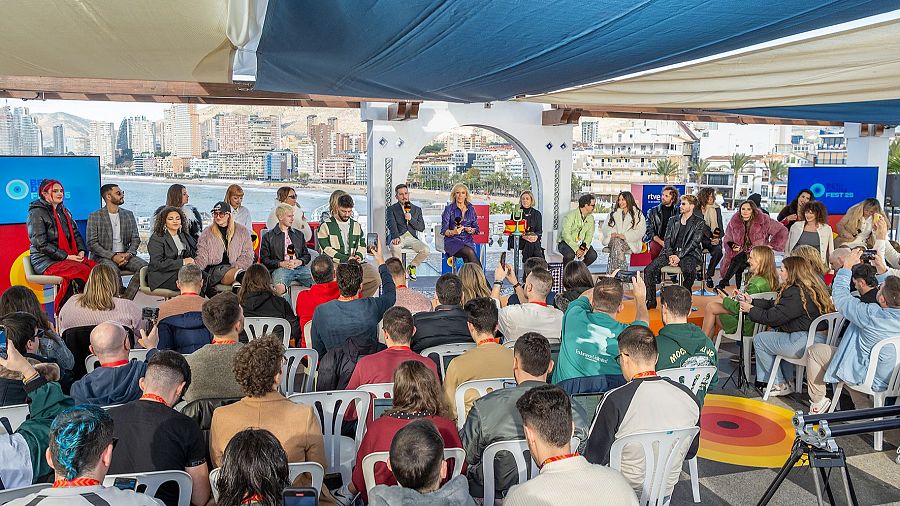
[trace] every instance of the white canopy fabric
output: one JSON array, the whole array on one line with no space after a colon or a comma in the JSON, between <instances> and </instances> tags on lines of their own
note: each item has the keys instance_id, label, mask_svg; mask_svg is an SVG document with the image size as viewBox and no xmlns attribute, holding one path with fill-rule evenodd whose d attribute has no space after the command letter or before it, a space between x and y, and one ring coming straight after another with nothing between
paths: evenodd
<instances>
[{"instance_id":1,"label":"white canopy fabric","mask_svg":"<svg viewBox=\"0 0 900 506\"><path fill-rule=\"evenodd\" d=\"M664 108L735 109L808 105L813 104L859 102L900 98L900 52L896 47L900 26L900 10L776 40L694 61L659 68L601 82L519 99L527 101L588 107L623 106Z\"/></svg>"},{"instance_id":2,"label":"white canopy fabric","mask_svg":"<svg viewBox=\"0 0 900 506\"><path fill-rule=\"evenodd\" d=\"M256 0L156 0L150 1L116 0L5 0L2 4L3 14L0 18L0 75L28 76L231 83L234 48L245 44L257 31Z\"/></svg>"}]
</instances>

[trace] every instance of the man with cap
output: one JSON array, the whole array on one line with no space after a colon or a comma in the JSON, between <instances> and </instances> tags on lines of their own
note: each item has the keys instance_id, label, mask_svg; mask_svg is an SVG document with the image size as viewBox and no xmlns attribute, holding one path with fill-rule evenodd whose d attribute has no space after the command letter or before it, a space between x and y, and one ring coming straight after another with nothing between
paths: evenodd
<instances>
[{"instance_id":1,"label":"man with cap","mask_svg":"<svg viewBox=\"0 0 900 506\"><path fill-rule=\"evenodd\" d=\"M211 210L213 218L213 223L202 231L198 240L195 264L206 272L208 276L208 291L211 295L215 293L215 287L220 284L231 285L235 288L239 288L241 275L254 261L255 257L249 231L243 226L234 221L231 214L231 208L228 203L221 201L215 204Z\"/></svg>"}]
</instances>

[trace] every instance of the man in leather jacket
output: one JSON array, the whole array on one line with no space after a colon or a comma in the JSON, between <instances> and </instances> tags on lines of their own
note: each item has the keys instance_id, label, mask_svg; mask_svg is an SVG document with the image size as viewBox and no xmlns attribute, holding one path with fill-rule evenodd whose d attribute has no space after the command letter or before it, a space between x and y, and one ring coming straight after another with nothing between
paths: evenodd
<instances>
[{"instance_id":1,"label":"man in leather jacket","mask_svg":"<svg viewBox=\"0 0 900 506\"><path fill-rule=\"evenodd\" d=\"M516 340L514 351L513 374L517 385L496 390L475 401L460 432L468 466L467 473L470 494L474 497L484 497L484 478L481 459L486 447L495 442L521 439L525 438L522 418L516 407L516 401L532 388L545 384L553 366L549 341L539 333L528 332ZM496 492L503 496L507 490L518 482L515 462L510 454L501 454L494 464ZM575 428L574 435L582 441L586 440L592 414L587 414L578 403L572 402L572 411Z\"/></svg>"},{"instance_id":2,"label":"man in leather jacket","mask_svg":"<svg viewBox=\"0 0 900 506\"><path fill-rule=\"evenodd\" d=\"M659 205L650 209L647 213L647 224L644 242L648 243L651 258L655 260L659 255L665 243L668 221L672 216L676 216L678 212L675 205L679 197L678 189L672 186L666 186L662 191Z\"/></svg>"},{"instance_id":3,"label":"man in leather jacket","mask_svg":"<svg viewBox=\"0 0 900 506\"><path fill-rule=\"evenodd\" d=\"M664 266L676 266L681 268L683 275L683 285L690 290L695 280L697 267L701 261L701 239L707 229L703 218L694 212L699 203L694 195L686 195L681 198L679 214L671 217L666 227L665 242L660 254L644 271L645 279L647 286L647 307L651 309L656 307L656 286L659 282L661 270Z\"/></svg>"}]
</instances>

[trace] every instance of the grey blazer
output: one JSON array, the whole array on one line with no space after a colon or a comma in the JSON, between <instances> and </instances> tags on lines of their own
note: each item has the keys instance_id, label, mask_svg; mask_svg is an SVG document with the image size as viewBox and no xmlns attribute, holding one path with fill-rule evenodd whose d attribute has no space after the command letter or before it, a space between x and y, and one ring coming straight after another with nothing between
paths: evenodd
<instances>
[{"instance_id":1,"label":"grey blazer","mask_svg":"<svg viewBox=\"0 0 900 506\"><path fill-rule=\"evenodd\" d=\"M409 222L405 221L403 208L398 201L386 209L386 224L389 233L388 242L400 237L408 231L410 232L412 236L418 238L417 232L424 232L425 226L422 210L419 206L412 204L410 212L411 218Z\"/></svg>"},{"instance_id":2,"label":"grey blazer","mask_svg":"<svg viewBox=\"0 0 900 506\"><path fill-rule=\"evenodd\" d=\"M111 258L116 252L112 251L112 226L107 207L103 207L89 215L87 225L87 246L93 258ZM122 242L124 250L135 256L141 242L135 218L132 212L122 208L118 210Z\"/></svg>"}]
</instances>

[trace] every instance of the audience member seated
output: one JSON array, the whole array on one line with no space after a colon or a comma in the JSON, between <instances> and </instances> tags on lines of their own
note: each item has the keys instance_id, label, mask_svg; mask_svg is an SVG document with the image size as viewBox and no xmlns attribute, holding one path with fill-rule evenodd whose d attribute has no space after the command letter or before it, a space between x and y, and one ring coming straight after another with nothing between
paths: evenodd
<instances>
[{"instance_id":1,"label":"audience member seated","mask_svg":"<svg viewBox=\"0 0 900 506\"><path fill-rule=\"evenodd\" d=\"M46 368L42 372L35 368L43 366L33 364L19 353L15 347L8 347L6 358L0 355L0 369L10 375L11 379L22 384L28 399L29 416L9 438L9 444L15 448L18 459L4 462L3 485L7 488L30 485L34 482L42 482L52 478L52 470L45 455L49 444L50 425L58 414L74 405L74 401L63 393L59 383L47 374ZM18 481L9 480L11 474L15 474L19 477ZM18 462L14 469L10 469L14 462Z\"/></svg>"},{"instance_id":2,"label":"audience member seated","mask_svg":"<svg viewBox=\"0 0 900 506\"><path fill-rule=\"evenodd\" d=\"M213 223L202 231L197 242L197 256L195 261L198 266L206 272L208 278L207 295L215 294L215 288L217 284L232 285L238 288L241 280L241 275L255 260L252 243L247 229L233 221L230 211L230 206L225 202L217 202L211 210L213 218Z\"/></svg>"},{"instance_id":3,"label":"audience member seated","mask_svg":"<svg viewBox=\"0 0 900 506\"><path fill-rule=\"evenodd\" d=\"M754 347L756 351L756 377L758 382L768 383L776 355L798 358L805 354L808 331L813 320L819 316L834 311L834 306L824 282L807 260L796 257L788 257L783 260L780 271L781 287L775 300L753 299L739 291L741 311L746 312L752 321L764 324L774 330L762 332L754 336ZM792 378L793 364L781 360L781 366L777 372L770 396L788 395L793 391L787 379ZM814 341L821 343L827 337L818 333Z\"/></svg>"},{"instance_id":4,"label":"audience member seated","mask_svg":"<svg viewBox=\"0 0 900 506\"><path fill-rule=\"evenodd\" d=\"M480 265L473 263L464 264L458 269L457 274L460 280L462 293L461 300L461 305L465 306L468 302L477 298L486 297L491 297L491 291L483 270ZM498 308L500 307L499 301L496 301Z\"/></svg>"},{"instance_id":5,"label":"audience member seated","mask_svg":"<svg viewBox=\"0 0 900 506\"><path fill-rule=\"evenodd\" d=\"M563 312L548 304L548 296L553 284L553 278L549 271L541 268L535 268L527 277L524 286L525 298L523 303L507 305L499 310L499 328L503 336L503 344L511 349L520 335L530 331L536 332L544 336L555 345L560 343ZM505 267L499 264L494 274L495 278L493 290L491 296L498 300L504 274L514 286L519 285L511 265L506 263Z\"/></svg>"},{"instance_id":6,"label":"audience member seated","mask_svg":"<svg viewBox=\"0 0 900 506\"><path fill-rule=\"evenodd\" d=\"M108 321L115 321L137 333L141 327L142 311L141 306L130 300L117 297L120 283L118 274L108 265L99 264L92 269L85 286L84 293L73 295L59 311L59 318L60 332L77 327L95 325Z\"/></svg>"},{"instance_id":7,"label":"audience member seated","mask_svg":"<svg viewBox=\"0 0 900 506\"><path fill-rule=\"evenodd\" d=\"M745 287L744 292L749 295L773 291L778 288L778 275L776 271L774 251L768 246L755 246L750 252L748 263L751 276ZM726 333L733 335L737 330L738 313L740 312L739 302L723 290L719 290L717 295L718 299L707 303L702 326L704 333L711 338L716 336L720 328ZM743 325L743 335L748 336L752 335L754 324L749 318L745 318Z\"/></svg>"},{"instance_id":8,"label":"audience member seated","mask_svg":"<svg viewBox=\"0 0 900 506\"><path fill-rule=\"evenodd\" d=\"M734 277L736 286L739 290L743 283L743 273L747 266L748 256L753 247L763 245L768 245L777 251L784 251L788 233L787 229L781 224L764 213L751 201L747 200L740 205L739 212L734 214L727 225L724 237L724 257L720 268L721 278L718 284L718 288L723 289L730 284L730 280Z\"/></svg>"},{"instance_id":9,"label":"audience member seated","mask_svg":"<svg viewBox=\"0 0 900 506\"><path fill-rule=\"evenodd\" d=\"M407 274L400 259L392 257L385 260L385 264L391 276L396 287L396 298L395 307L402 307L407 309L413 314L431 311L431 301L424 295L420 292L411 288L406 285Z\"/></svg>"},{"instance_id":10,"label":"audience member seated","mask_svg":"<svg viewBox=\"0 0 900 506\"><path fill-rule=\"evenodd\" d=\"M643 237L646 231L646 221L641 210L637 205L631 192L622 190L617 197L615 209L609 213L609 218L601 223L601 240L604 245L609 247L609 259L606 272L612 273L618 270L625 270L629 267L626 258L626 253L639 254L644 248Z\"/></svg>"},{"instance_id":11,"label":"audience member seated","mask_svg":"<svg viewBox=\"0 0 900 506\"><path fill-rule=\"evenodd\" d=\"M138 274L141 268L149 264L136 255L141 242L135 218L132 212L120 207L125 201L125 192L114 184L106 184L100 187L100 194L105 206L89 215L87 225L87 245L94 260L99 263L108 265L121 276L121 271L130 271L133 275L124 295L128 299L133 299L140 287Z\"/></svg>"},{"instance_id":12,"label":"audience member seated","mask_svg":"<svg viewBox=\"0 0 900 506\"><path fill-rule=\"evenodd\" d=\"M223 454L226 461L229 441L243 430L250 428L260 428L271 432L281 444L287 454L289 462L316 462L327 468L323 436L316 413L308 406L289 401L278 390L282 377L282 368L285 350L277 336L271 334L252 341L237 352L233 362L233 373L245 397L236 403L216 408L213 414L210 436L210 454L214 468L223 465ZM322 504L332 504L332 500L326 489L319 499ZM309 477L302 476L296 481L295 486L309 486Z\"/></svg>"},{"instance_id":13,"label":"audience member seated","mask_svg":"<svg viewBox=\"0 0 900 506\"><path fill-rule=\"evenodd\" d=\"M549 506L559 504L564 494L566 504L601 504L638 506L638 501L634 491L620 473L606 466L588 462L586 458L576 453L576 449L569 446L574 427L578 426L573 422L571 400L567 394L557 386L543 385L529 390L516 401L517 412L524 426L524 433L533 461L540 467L540 473L532 479L511 488L503 504L507 506Z\"/></svg>"},{"instance_id":14,"label":"audience member seated","mask_svg":"<svg viewBox=\"0 0 900 506\"><path fill-rule=\"evenodd\" d=\"M73 217L63 204L65 192L60 182L52 179L45 179L40 182L38 193L39 197L30 203L28 210L27 227L30 246L30 261L35 274L59 276L63 279L54 302L54 308L61 308L71 295L78 292L87 280L94 262L85 256L86 246Z\"/></svg>"},{"instance_id":15,"label":"audience member seated","mask_svg":"<svg viewBox=\"0 0 900 506\"><path fill-rule=\"evenodd\" d=\"M513 292L502 306L520 304L521 300L518 295L523 292L524 283L527 282L528 275L535 269L539 269L549 270L549 265L542 255L541 257L531 257L524 261L523 266L523 278L520 286L514 288L514 294ZM555 295L552 291L548 293L546 301L548 305L554 305L555 301Z\"/></svg>"},{"instance_id":16,"label":"audience member seated","mask_svg":"<svg viewBox=\"0 0 900 506\"><path fill-rule=\"evenodd\" d=\"M194 264L194 258L196 254L196 240L184 229L185 218L181 209L176 207L165 207L155 215L153 232L148 241L147 248L150 259L146 280L149 287L154 290L159 289L178 290L177 282L179 270L184 266Z\"/></svg>"},{"instance_id":17,"label":"audience member seated","mask_svg":"<svg viewBox=\"0 0 900 506\"><path fill-rule=\"evenodd\" d=\"M242 205L244 192L240 185L236 184L232 184L227 187L224 199L229 205L233 218L237 224L244 226L251 235L251 239L256 240L256 235L253 230L253 222L250 210L245 206Z\"/></svg>"},{"instance_id":18,"label":"audience member seated","mask_svg":"<svg viewBox=\"0 0 900 506\"><path fill-rule=\"evenodd\" d=\"M271 272L275 285L276 292L284 296L289 301L289 286L295 281L306 287L312 286L313 282L309 267L311 256L307 248L302 232L292 227L294 219L294 206L286 204L280 204L276 209L279 223L273 228L268 230L262 237L259 250L260 262Z\"/></svg>"},{"instance_id":19,"label":"audience member seated","mask_svg":"<svg viewBox=\"0 0 900 506\"><path fill-rule=\"evenodd\" d=\"M383 277L379 280L379 273L375 266L365 262L365 256L367 248L363 231L361 225L352 217L354 204L352 197L341 190L339 194L333 193L330 203L331 216L320 224L317 233L318 244L323 254L329 257L336 263L357 262L362 271L362 297L368 297L374 295L383 281Z\"/></svg>"},{"instance_id":20,"label":"audience member seated","mask_svg":"<svg viewBox=\"0 0 900 506\"><path fill-rule=\"evenodd\" d=\"M118 322L105 322L96 326L90 333L90 349L101 365L73 384L71 388L71 396L79 403L107 406L127 403L139 398L141 394L139 379L144 376L147 365L146 361L129 360L130 343L126 330ZM152 358L156 342L149 336L145 343L151 350L146 359Z\"/></svg>"},{"instance_id":21,"label":"audience member seated","mask_svg":"<svg viewBox=\"0 0 900 506\"><path fill-rule=\"evenodd\" d=\"M415 420L396 432L390 446L388 468L396 478L397 486L377 485L372 489L369 504L373 506L389 506L401 504L422 504L446 506L475 506L474 500L469 496L465 478L461 476L456 476L448 480L450 470L448 462L444 460L443 454L445 442L435 424L428 420Z\"/></svg>"},{"instance_id":22,"label":"audience member seated","mask_svg":"<svg viewBox=\"0 0 900 506\"><path fill-rule=\"evenodd\" d=\"M793 250L789 256L803 258L809 262L814 272L824 278L824 276L829 270L828 265L822 260L818 250L812 246L806 245L800 245Z\"/></svg>"},{"instance_id":23,"label":"audience member seated","mask_svg":"<svg viewBox=\"0 0 900 506\"><path fill-rule=\"evenodd\" d=\"M336 266L336 277L340 295L338 299L319 305L315 310L313 316L312 334L313 345L321 357L327 350L341 347L350 338L357 337L372 342L377 342L378 324L387 310L394 305L396 298L395 285L384 263L380 243L372 252L382 280L383 292L379 297L360 297L360 291L364 275L362 266L355 262L342 263Z\"/></svg>"},{"instance_id":24,"label":"audience member seated","mask_svg":"<svg viewBox=\"0 0 900 506\"><path fill-rule=\"evenodd\" d=\"M593 278L587 266L582 262L571 262L565 266L563 273L563 278L562 282L564 291L556 296L554 300L554 306L565 313L570 302L580 297L582 293L593 288L594 284Z\"/></svg>"},{"instance_id":25,"label":"audience member seated","mask_svg":"<svg viewBox=\"0 0 900 506\"><path fill-rule=\"evenodd\" d=\"M386 226L388 233L389 248L393 257L401 259L403 249L412 249L417 255L411 260L408 270L410 279L417 280L417 267L426 260L430 252L429 247L419 239L418 235L425 232L425 224L421 207L411 203L409 189L406 184L401 183L395 187L395 195L397 202L389 206L386 210Z\"/></svg>"},{"instance_id":26,"label":"audience member seated","mask_svg":"<svg viewBox=\"0 0 900 506\"><path fill-rule=\"evenodd\" d=\"M849 208L836 225L837 236L834 240L835 247L844 246L850 248L860 247L867 248L873 247L876 238L873 232L875 226L881 220L887 220L879 201L874 198L868 198Z\"/></svg>"},{"instance_id":27,"label":"audience member seated","mask_svg":"<svg viewBox=\"0 0 900 506\"><path fill-rule=\"evenodd\" d=\"M307 242L313 239L313 232L307 221L301 205L299 204L296 190L289 186L283 186L278 188L276 195L275 206L270 213L266 223L267 229L273 229L279 221L276 212L277 207L283 203L290 205L294 209L295 219L291 226L294 229L302 232L304 238Z\"/></svg>"},{"instance_id":28,"label":"audience member seated","mask_svg":"<svg viewBox=\"0 0 900 506\"><path fill-rule=\"evenodd\" d=\"M501 345L495 335L498 328L498 310L494 299L483 297L468 302L465 306L468 329L477 346L451 360L446 372L444 382L444 391L449 401L454 404L457 387L467 381L482 379L509 378L513 377L513 351ZM465 412L468 413L475 398L474 392L469 392L465 397ZM454 408L453 419L456 420L456 412Z\"/></svg>"},{"instance_id":29,"label":"audience member seated","mask_svg":"<svg viewBox=\"0 0 900 506\"><path fill-rule=\"evenodd\" d=\"M831 227L828 223L827 209L822 202L814 201L807 204L804 208L803 219L797 221L790 227L785 252L793 252L798 246L807 245L814 248L820 255L822 263L826 263L831 253L834 249L833 234Z\"/></svg>"},{"instance_id":30,"label":"audience member seated","mask_svg":"<svg viewBox=\"0 0 900 506\"><path fill-rule=\"evenodd\" d=\"M202 310L202 320L213 336L212 342L186 356L192 373L191 389L183 395L185 401L190 402L200 399L223 399L238 398L242 396L242 390L232 372L232 366L235 355L244 345L238 341L243 325L243 312L236 296L228 291L215 296L205 303Z\"/></svg>"},{"instance_id":31,"label":"audience member seated","mask_svg":"<svg viewBox=\"0 0 900 506\"><path fill-rule=\"evenodd\" d=\"M307 322L311 321L315 310L319 305L337 299L340 293L336 279L335 264L330 257L321 254L311 262L311 274L315 283L309 290L300 291L296 300L296 311L302 332ZM310 347L307 340L309 336L304 335L300 347Z\"/></svg>"},{"instance_id":32,"label":"audience member seated","mask_svg":"<svg viewBox=\"0 0 900 506\"><path fill-rule=\"evenodd\" d=\"M357 452L350 493L345 488L337 493L344 497L358 492L362 495L363 501L367 500L363 476L362 461L368 454L389 450L395 435L401 429L417 419L431 420L437 427L444 442L444 446L450 448L461 448L461 443L456 426L451 420L451 409L441 391L439 382L432 369L418 361L406 361L401 364L394 373L393 404L381 417L370 423ZM377 464L375 468L375 480L376 484L393 485L397 483L389 468L382 464Z\"/></svg>"},{"instance_id":33,"label":"audience member seated","mask_svg":"<svg viewBox=\"0 0 900 506\"><path fill-rule=\"evenodd\" d=\"M469 343L472 338L468 328L467 315L461 304L462 292L462 282L455 274L447 273L438 278L435 287L435 296L432 302L435 310L428 312L421 312L414 315L415 332L412 339L411 347L414 352L419 353L428 348L441 345L457 343Z\"/></svg>"},{"instance_id":34,"label":"audience member seated","mask_svg":"<svg viewBox=\"0 0 900 506\"><path fill-rule=\"evenodd\" d=\"M252 264L246 272L240 289L238 293L238 298L243 310L244 317L268 317L285 319L289 323L291 335L295 338L300 335L299 321L288 301L278 295L272 287L272 278L268 270L261 264ZM283 338L283 331L281 327L277 327L274 331L279 337ZM247 328L242 333L246 338Z\"/></svg>"},{"instance_id":35,"label":"audience member seated","mask_svg":"<svg viewBox=\"0 0 900 506\"><path fill-rule=\"evenodd\" d=\"M644 269L644 279L648 287L647 294L647 305L650 310L656 307L656 286L660 281L663 267L676 267L682 271L682 285L690 290L697 275L697 267L702 262L701 241L705 234L707 229L704 219L701 215L695 212L698 206L698 200L692 195L686 195L681 198L679 213L671 218L666 230L665 243L659 255Z\"/></svg>"},{"instance_id":36,"label":"audience member seated","mask_svg":"<svg viewBox=\"0 0 900 506\"><path fill-rule=\"evenodd\" d=\"M587 290L580 297L569 304L563 320L561 349L558 357L559 363L553 378L554 382L571 394L584 393L600 393L623 384L622 372L616 358L618 354L618 335L630 325L616 320L616 314L623 310L623 284L613 277L601 277L594 288ZM644 303L646 288L641 274L632 279L636 317L632 325L648 326L649 314Z\"/></svg>"},{"instance_id":37,"label":"audience member seated","mask_svg":"<svg viewBox=\"0 0 900 506\"><path fill-rule=\"evenodd\" d=\"M656 375L655 368L658 358L656 339L648 327L633 325L623 331L618 338L619 363L627 383L606 393L602 399L592 426L584 455L589 462L606 466L610 461L610 449L615 440L633 434L651 431L683 429L699 425L700 404L689 388L679 383ZM633 444L625 447L622 454L621 471L636 493L640 495L645 475L644 451L639 445ZM683 460L692 458L696 453L699 438L695 438L686 456L674 459L664 497L669 497L680 475Z\"/></svg>"},{"instance_id":38,"label":"audience member seated","mask_svg":"<svg viewBox=\"0 0 900 506\"><path fill-rule=\"evenodd\" d=\"M565 215L560 231L559 241L557 248L564 258L564 263L567 264L576 259L583 262L588 266L596 261L597 253L592 245L595 228L595 221L593 215L596 202L595 197L589 193L578 197L578 209L573 209Z\"/></svg>"},{"instance_id":39,"label":"audience member seated","mask_svg":"<svg viewBox=\"0 0 900 506\"><path fill-rule=\"evenodd\" d=\"M158 349L163 350L173 350L182 354L189 354L210 343L212 335L202 322L202 308L207 299L201 295L203 280L203 271L194 264L186 264L179 270L177 284L181 294L173 298L161 302L156 323L150 333L157 333Z\"/></svg>"},{"instance_id":40,"label":"audience member seated","mask_svg":"<svg viewBox=\"0 0 900 506\"><path fill-rule=\"evenodd\" d=\"M242 505L261 506L282 505L283 490L290 486L288 458L280 443L273 434L264 429L249 428L238 433L228 442L218 477L215 485L219 495L216 504L222 506L237 506Z\"/></svg>"},{"instance_id":41,"label":"audience member seated","mask_svg":"<svg viewBox=\"0 0 900 506\"><path fill-rule=\"evenodd\" d=\"M167 192L166 204L160 207L154 212L154 216L160 215L161 211L165 213L165 207L173 207L181 211L183 230L187 234L193 239L195 245L202 230L202 218L199 212L193 205L189 204L189 195L185 186L177 183L171 185Z\"/></svg>"},{"instance_id":42,"label":"audience member seated","mask_svg":"<svg viewBox=\"0 0 900 506\"><path fill-rule=\"evenodd\" d=\"M138 381L143 393L140 399L113 408L108 411L114 422L114 437L119 441L113 451L109 472L113 474L123 474L159 471L186 471L192 478L191 503L201 505L206 503L210 496L209 475L204 437L196 423L191 419L173 408L190 385L191 371L184 357L175 351L167 350L155 354L147 363L145 375ZM178 488L169 483L161 486L156 496L168 506L178 506Z\"/></svg>"},{"instance_id":43,"label":"audience member seated","mask_svg":"<svg viewBox=\"0 0 900 506\"><path fill-rule=\"evenodd\" d=\"M8 350L14 349L39 371L53 381L59 381L61 373L59 367L48 358L36 354L39 348L38 340L35 335L36 319L28 313L11 313L0 316L0 326L4 329L6 341L2 343L4 353ZM7 406L27 403L27 390L18 371L0 367L0 406Z\"/></svg>"},{"instance_id":44,"label":"audience member seated","mask_svg":"<svg viewBox=\"0 0 900 506\"><path fill-rule=\"evenodd\" d=\"M672 285L661 288L661 314L664 325L657 334L658 363L655 370L673 369L671 368L712 366L718 368L717 350L708 336L696 325L687 321L691 311L692 295L689 290L678 285ZM707 389L715 387L718 383L718 370L710 379L709 383L703 388L698 397L702 406Z\"/></svg>"},{"instance_id":45,"label":"audience member seated","mask_svg":"<svg viewBox=\"0 0 900 506\"><path fill-rule=\"evenodd\" d=\"M525 439L522 420L516 407L517 401L530 390L545 385L554 365L548 340L539 333L531 332L522 335L516 342L513 361L513 375L517 385L493 391L475 401L460 432L468 466L469 490L474 497L483 497L483 483L484 477L481 459L485 449L494 442ZM517 481L516 465L511 455L501 454L494 463L495 489L500 497ZM569 425L575 420L575 435L581 442L586 440L592 413L586 413L578 406L573 404L571 413L566 415Z\"/></svg>"},{"instance_id":46,"label":"audience member seated","mask_svg":"<svg viewBox=\"0 0 900 506\"><path fill-rule=\"evenodd\" d=\"M888 228L888 224L887 220L879 220L874 221L873 230L875 237L875 243L873 248L880 254L888 266L895 268L900 267L900 252L893 246L892 241L889 241L887 236Z\"/></svg>"},{"instance_id":47,"label":"audience member seated","mask_svg":"<svg viewBox=\"0 0 900 506\"><path fill-rule=\"evenodd\" d=\"M60 413L53 421L49 435L50 444L45 458L52 463L55 474L55 480L52 486L6 504L16 506L25 506L39 503L43 506L66 505L94 505L103 504L129 506L156 506L160 503L150 496L130 490L121 490L113 486L109 487L101 485L110 467L115 439L113 421L108 413L98 406L75 406Z\"/></svg>"},{"instance_id":48,"label":"audience member seated","mask_svg":"<svg viewBox=\"0 0 900 506\"><path fill-rule=\"evenodd\" d=\"M854 250L845 260L845 266L836 275L832 293L837 311L850 323L836 348L822 343L814 344L807 349L808 366L806 372L811 403L811 414L826 413L832 401L826 397L825 383L843 382L850 385L862 384L870 366L869 361L872 349L879 341L900 334L900 277L888 276L876 294L877 304L867 303L850 295L849 284L852 275L860 265L861 250ZM873 381L873 389L877 391L885 390L893 368L896 350L888 347L880 354ZM873 406L867 396L848 388L857 409Z\"/></svg>"},{"instance_id":49,"label":"audience member seated","mask_svg":"<svg viewBox=\"0 0 900 506\"><path fill-rule=\"evenodd\" d=\"M34 292L26 286L16 285L6 289L0 297L0 314L6 314L16 312L25 312L35 317L37 321L37 335L39 339L39 346L37 354L51 359L59 365L62 371L71 371L74 366L74 357L61 338L55 331Z\"/></svg>"},{"instance_id":50,"label":"audience member seated","mask_svg":"<svg viewBox=\"0 0 900 506\"><path fill-rule=\"evenodd\" d=\"M851 280L853 288L857 291L859 300L868 304L878 304L878 293L879 283L877 277L877 271L874 265L864 263L859 263L851 267ZM834 297L833 290L832 297Z\"/></svg>"}]
</instances>

